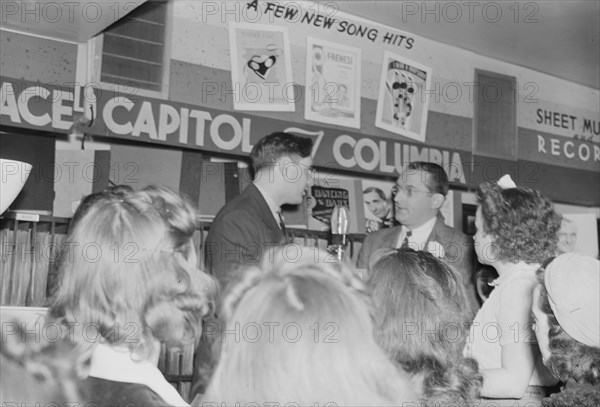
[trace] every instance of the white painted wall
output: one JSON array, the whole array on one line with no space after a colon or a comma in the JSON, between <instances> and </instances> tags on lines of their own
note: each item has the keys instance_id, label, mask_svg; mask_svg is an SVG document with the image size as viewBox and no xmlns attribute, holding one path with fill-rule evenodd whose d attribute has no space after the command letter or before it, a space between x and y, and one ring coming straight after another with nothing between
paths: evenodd
<instances>
[{"instance_id":1,"label":"white painted wall","mask_svg":"<svg viewBox=\"0 0 600 407\"><path fill-rule=\"evenodd\" d=\"M335 29L335 23L332 29L317 28L301 22L291 22L263 13L259 16L246 8L248 1L209 2L205 1L177 1L174 5L174 14L172 59L223 70L230 70L228 22L254 22L289 27L294 81L303 85L306 66L305 45L307 37L312 36L346 45L362 48L362 98L377 99L383 52L387 50L414 61L431 67L433 72L433 85L429 110L469 118L474 116L473 94L474 70L479 69L516 77L519 94L517 122L518 126L568 137L581 133L583 118L600 121L600 92L595 89L577 84L530 69L476 54L470 51L450 46L341 12L337 12L331 17L378 29L378 38L374 43L366 38L352 37ZM538 108L578 117L574 130L536 123ZM415 38L412 49L381 43L382 34L392 31ZM306 11L317 11L317 5L311 2L289 1L278 4L300 6ZM592 137L594 142L600 142L600 135ZM258 5L264 7L266 2L260 1ZM322 14L331 13L320 8Z\"/></svg>"}]
</instances>

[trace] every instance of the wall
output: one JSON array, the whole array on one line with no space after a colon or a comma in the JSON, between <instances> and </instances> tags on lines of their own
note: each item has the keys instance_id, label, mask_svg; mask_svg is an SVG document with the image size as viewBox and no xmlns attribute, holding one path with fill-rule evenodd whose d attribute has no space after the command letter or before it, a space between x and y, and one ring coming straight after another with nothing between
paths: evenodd
<instances>
[{"instance_id":1,"label":"wall","mask_svg":"<svg viewBox=\"0 0 600 407\"><path fill-rule=\"evenodd\" d=\"M43 83L58 84L64 85L75 81L77 53L77 45L49 39L0 30L0 71L3 76L34 81L39 81Z\"/></svg>"},{"instance_id":2,"label":"wall","mask_svg":"<svg viewBox=\"0 0 600 407\"><path fill-rule=\"evenodd\" d=\"M85 131L92 135L122 138L131 142L147 142L163 146L225 152L245 157L251 145L266 132L293 127L324 134L319 156L323 164L361 176L394 178L405 162L417 158L444 161L452 170L456 163L460 171L451 176L454 187L472 188L485 179L495 179L507 171L523 184L539 188L557 201L592 206L600 206L600 193L590 186L600 181L600 122L600 95L598 91L535 71L496 60L342 13L331 15L308 2L280 2L298 8L299 12L314 18L320 14L334 20L329 28L317 27L302 21L292 22L276 16L275 10L250 15L247 2L174 2L172 29L169 95L167 100L155 99L136 94L129 111L119 107L112 110L113 117L99 116L93 126ZM305 120L303 96L298 99L293 112L233 111L233 102L228 28L231 21L248 22L287 27L289 32L293 80L303 92L306 70L306 40L310 36L361 49L361 122L359 130ZM431 68L432 74L425 144L374 126L383 54L386 50ZM517 82L517 157L481 155L475 149L473 82L476 69L515 77ZM64 85L75 80L76 45L1 31L2 76ZM376 35L372 39L337 31L341 21L363 27ZM118 134L106 118L149 125L135 133L128 130ZM190 121L183 129L183 110L193 111L208 118L201 129ZM162 134L160 119L163 115L169 120L176 116L179 126ZM98 98L98 110L116 99L105 90ZM406 37L400 45L383 44L385 34ZM227 128L229 122L243 132L237 145L228 141L239 136ZM13 125L3 105L2 125ZM212 125L217 118L224 124L214 129ZM256 3L265 10L268 2ZM156 128L154 132L147 132L148 126ZM37 129L39 125L24 126Z\"/></svg>"}]
</instances>

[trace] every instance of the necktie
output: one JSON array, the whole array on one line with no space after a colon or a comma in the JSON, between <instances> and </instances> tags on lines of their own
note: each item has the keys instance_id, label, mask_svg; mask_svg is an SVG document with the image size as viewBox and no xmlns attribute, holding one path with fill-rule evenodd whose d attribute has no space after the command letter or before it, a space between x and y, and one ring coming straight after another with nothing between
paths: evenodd
<instances>
[{"instance_id":1,"label":"necktie","mask_svg":"<svg viewBox=\"0 0 600 407\"><path fill-rule=\"evenodd\" d=\"M409 238L412 236L412 232L409 230L407 230L406 235L401 246L399 247L402 249L406 249L410 248L409 242Z\"/></svg>"},{"instance_id":2,"label":"necktie","mask_svg":"<svg viewBox=\"0 0 600 407\"><path fill-rule=\"evenodd\" d=\"M282 212L281 210L276 213L278 213L279 221L279 225L285 237L285 238L287 242L288 235L287 237L287 232L285 224L285 220Z\"/></svg>"}]
</instances>

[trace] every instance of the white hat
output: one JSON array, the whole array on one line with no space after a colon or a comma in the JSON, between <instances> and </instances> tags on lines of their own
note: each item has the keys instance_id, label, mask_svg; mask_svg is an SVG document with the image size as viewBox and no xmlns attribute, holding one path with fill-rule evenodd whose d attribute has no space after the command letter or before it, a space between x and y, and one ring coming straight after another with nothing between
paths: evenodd
<instances>
[{"instance_id":1,"label":"white hat","mask_svg":"<svg viewBox=\"0 0 600 407\"><path fill-rule=\"evenodd\" d=\"M559 324L568 335L579 342L589 346L600 348L600 261L592 257L573 252L560 255L546 267L544 279L550 305Z\"/></svg>"}]
</instances>

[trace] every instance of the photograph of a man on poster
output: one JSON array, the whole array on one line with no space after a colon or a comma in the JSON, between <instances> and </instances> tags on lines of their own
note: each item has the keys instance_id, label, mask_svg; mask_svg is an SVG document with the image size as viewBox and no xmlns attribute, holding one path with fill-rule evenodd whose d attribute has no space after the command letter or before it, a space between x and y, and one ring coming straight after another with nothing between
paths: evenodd
<instances>
[{"instance_id":1,"label":"photograph of a man on poster","mask_svg":"<svg viewBox=\"0 0 600 407\"><path fill-rule=\"evenodd\" d=\"M395 219L394 214L394 209L391 197L386 194L380 187L370 186L363 190L363 197L366 208L365 214L366 224L366 233L371 233L381 229L395 226L398 224Z\"/></svg>"}]
</instances>

